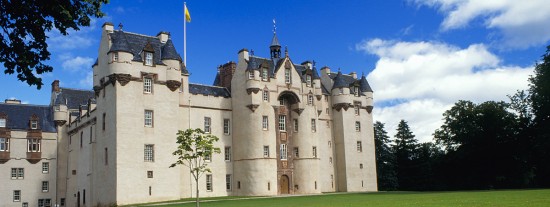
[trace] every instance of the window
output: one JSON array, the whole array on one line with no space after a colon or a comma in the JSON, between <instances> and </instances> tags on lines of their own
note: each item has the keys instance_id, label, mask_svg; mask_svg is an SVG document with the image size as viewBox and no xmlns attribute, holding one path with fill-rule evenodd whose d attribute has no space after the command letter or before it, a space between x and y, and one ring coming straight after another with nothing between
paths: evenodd
<instances>
[{"instance_id":1,"label":"window","mask_svg":"<svg viewBox=\"0 0 550 207\"><path fill-rule=\"evenodd\" d=\"M224 151L224 155L225 161L230 161L231 159L231 147L225 147Z\"/></svg>"},{"instance_id":2,"label":"window","mask_svg":"<svg viewBox=\"0 0 550 207\"><path fill-rule=\"evenodd\" d=\"M325 102L328 102L328 96L324 96Z\"/></svg>"},{"instance_id":3,"label":"window","mask_svg":"<svg viewBox=\"0 0 550 207\"><path fill-rule=\"evenodd\" d=\"M0 127L6 127L6 119L4 118L0 118Z\"/></svg>"},{"instance_id":4,"label":"window","mask_svg":"<svg viewBox=\"0 0 550 207\"><path fill-rule=\"evenodd\" d=\"M311 87L312 83L312 80L311 75L306 75L306 85L309 87Z\"/></svg>"},{"instance_id":5,"label":"window","mask_svg":"<svg viewBox=\"0 0 550 207\"><path fill-rule=\"evenodd\" d=\"M254 79L255 75L254 77L254 70L253 72L252 70L248 72L248 78L250 79Z\"/></svg>"},{"instance_id":6,"label":"window","mask_svg":"<svg viewBox=\"0 0 550 207\"><path fill-rule=\"evenodd\" d=\"M285 83L290 84L291 82L291 73L290 69L285 69Z\"/></svg>"},{"instance_id":7,"label":"window","mask_svg":"<svg viewBox=\"0 0 550 207\"><path fill-rule=\"evenodd\" d=\"M61 198L60 200L60 204L61 206L65 206L65 198Z\"/></svg>"},{"instance_id":8,"label":"window","mask_svg":"<svg viewBox=\"0 0 550 207\"><path fill-rule=\"evenodd\" d=\"M148 191L149 189L149 196L153 195L152 194L152 187L150 185Z\"/></svg>"},{"instance_id":9,"label":"window","mask_svg":"<svg viewBox=\"0 0 550 207\"><path fill-rule=\"evenodd\" d=\"M204 117L204 132L207 133L211 133L211 118L209 117Z\"/></svg>"},{"instance_id":10,"label":"window","mask_svg":"<svg viewBox=\"0 0 550 207\"><path fill-rule=\"evenodd\" d=\"M83 193L83 204L87 203L86 202L86 191L84 188Z\"/></svg>"},{"instance_id":11,"label":"window","mask_svg":"<svg viewBox=\"0 0 550 207\"><path fill-rule=\"evenodd\" d=\"M42 192L48 192L49 190L49 182L47 181L42 181Z\"/></svg>"},{"instance_id":12,"label":"window","mask_svg":"<svg viewBox=\"0 0 550 207\"><path fill-rule=\"evenodd\" d=\"M19 190L14 190L13 193L13 201L16 202L20 202L21 200L21 191Z\"/></svg>"},{"instance_id":13,"label":"window","mask_svg":"<svg viewBox=\"0 0 550 207\"><path fill-rule=\"evenodd\" d=\"M103 113L102 126L102 130L105 130L106 128L106 113Z\"/></svg>"},{"instance_id":14,"label":"window","mask_svg":"<svg viewBox=\"0 0 550 207\"><path fill-rule=\"evenodd\" d=\"M354 102L354 111L356 116L360 115L360 109L361 103L359 102Z\"/></svg>"},{"instance_id":15,"label":"window","mask_svg":"<svg viewBox=\"0 0 550 207\"><path fill-rule=\"evenodd\" d=\"M294 132L298 132L299 128L299 126L298 119L293 119Z\"/></svg>"},{"instance_id":16,"label":"window","mask_svg":"<svg viewBox=\"0 0 550 207\"><path fill-rule=\"evenodd\" d=\"M38 127L38 121L34 120L32 120L31 123L31 129L37 129Z\"/></svg>"},{"instance_id":17,"label":"window","mask_svg":"<svg viewBox=\"0 0 550 207\"><path fill-rule=\"evenodd\" d=\"M144 115L144 123L145 127L153 127L153 111L151 110L145 110Z\"/></svg>"},{"instance_id":18,"label":"window","mask_svg":"<svg viewBox=\"0 0 550 207\"><path fill-rule=\"evenodd\" d=\"M114 52L112 57L112 61L114 62L118 62L119 57L117 52Z\"/></svg>"},{"instance_id":19,"label":"window","mask_svg":"<svg viewBox=\"0 0 550 207\"><path fill-rule=\"evenodd\" d=\"M153 81L152 78L148 77L144 77L143 83L144 89L144 93L152 93L152 85Z\"/></svg>"},{"instance_id":20,"label":"window","mask_svg":"<svg viewBox=\"0 0 550 207\"><path fill-rule=\"evenodd\" d=\"M263 81L267 81L268 79L268 72L267 68L263 68L265 69L262 69L262 79Z\"/></svg>"},{"instance_id":21,"label":"window","mask_svg":"<svg viewBox=\"0 0 550 207\"><path fill-rule=\"evenodd\" d=\"M264 157L269 157L269 146L264 146L263 149L263 153Z\"/></svg>"},{"instance_id":22,"label":"window","mask_svg":"<svg viewBox=\"0 0 550 207\"><path fill-rule=\"evenodd\" d=\"M329 108L326 108L325 110L327 115L330 114Z\"/></svg>"},{"instance_id":23,"label":"window","mask_svg":"<svg viewBox=\"0 0 550 207\"><path fill-rule=\"evenodd\" d=\"M357 150L358 152L362 152L362 142L361 141L357 141Z\"/></svg>"},{"instance_id":24,"label":"window","mask_svg":"<svg viewBox=\"0 0 550 207\"><path fill-rule=\"evenodd\" d=\"M356 132L360 132L361 130L361 126L359 121L356 121L355 124L355 128Z\"/></svg>"},{"instance_id":25,"label":"window","mask_svg":"<svg viewBox=\"0 0 550 207\"><path fill-rule=\"evenodd\" d=\"M153 53L147 52L145 52L145 65L152 66L153 64Z\"/></svg>"},{"instance_id":26,"label":"window","mask_svg":"<svg viewBox=\"0 0 550 207\"><path fill-rule=\"evenodd\" d=\"M354 87L354 95L358 97L360 95L359 92L359 87L355 86L357 87Z\"/></svg>"},{"instance_id":27,"label":"window","mask_svg":"<svg viewBox=\"0 0 550 207\"><path fill-rule=\"evenodd\" d=\"M363 164L360 164L359 167L361 169L363 169Z\"/></svg>"},{"instance_id":28,"label":"window","mask_svg":"<svg viewBox=\"0 0 550 207\"><path fill-rule=\"evenodd\" d=\"M299 148L298 147L294 147L293 152L294 150L294 155L295 157L299 157Z\"/></svg>"},{"instance_id":29,"label":"window","mask_svg":"<svg viewBox=\"0 0 550 207\"><path fill-rule=\"evenodd\" d=\"M211 161L212 157L211 159L212 153L211 154L209 150L206 150L205 153L204 160L208 162L212 162Z\"/></svg>"},{"instance_id":30,"label":"window","mask_svg":"<svg viewBox=\"0 0 550 207\"><path fill-rule=\"evenodd\" d=\"M283 98L279 100L281 106L285 106L287 102L286 98Z\"/></svg>"},{"instance_id":31,"label":"window","mask_svg":"<svg viewBox=\"0 0 550 207\"><path fill-rule=\"evenodd\" d=\"M308 103L307 101L308 105L313 105L313 95L308 95Z\"/></svg>"},{"instance_id":32,"label":"window","mask_svg":"<svg viewBox=\"0 0 550 207\"><path fill-rule=\"evenodd\" d=\"M287 145L285 144L281 144L280 147L280 159L283 160L287 160Z\"/></svg>"},{"instance_id":33,"label":"window","mask_svg":"<svg viewBox=\"0 0 550 207\"><path fill-rule=\"evenodd\" d=\"M268 102L269 100L269 91L267 90L263 90L262 97L262 98L264 102Z\"/></svg>"},{"instance_id":34,"label":"window","mask_svg":"<svg viewBox=\"0 0 550 207\"><path fill-rule=\"evenodd\" d=\"M343 88L339 88L339 94L343 94L344 92Z\"/></svg>"},{"instance_id":35,"label":"window","mask_svg":"<svg viewBox=\"0 0 550 207\"><path fill-rule=\"evenodd\" d=\"M22 205L22 207L28 207L28 202L24 202Z\"/></svg>"},{"instance_id":36,"label":"window","mask_svg":"<svg viewBox=\"0 0 550 207\"><path fill-rule=\"evenodd\" d=\"M279 115L279 130L282 131L286 131L286 116L284 115Z\"/></svg>"},{"instance_id":37,"label":"window","mask_svg":"<svg viewBox=\"0 0 550 207\"><path fill-rule=\"evenodd\" d=\"M147 178L153 178L153 171L147 171Z\"/></svg>"},{"instance_id":38,"label":"window","mask_svg":"<svg viewBox=\"0 0 550 207\"><path fill-rule=\"evenodd\" d=\"M231 183L232 179L231 178L231 174L226 174L226 189L227 191L231 191L231 187L232 187Z\"/></svg>"},{"instance_id":39,"label":"window","mask_svg":"<svg viewBox=\"0 0 550 207\"><path fill-rule=\"evenodd\" d=\"M213 190L212 181L212 176L211 174L207 174L206 177L206 189L207 191L211 191Z\"/></svg>"},{"instance_id":40,"label":"window","mask_svg":"<svg viewBox=\"0 0 550 207\"><path fill-rule=\"evenodd\" d=\"M144 161L149 162L154 162L154 145L148 144L146 146L145 144L144 153Z\"/></svg>"},{"instance_id":41,"label":"window","mask_svg":"<svg viewBox=\"0 0 550 207\"><path fill-rule=\"evenodd\" d=\"M223 125L224 129L223 127L224 134L229 135L230 133L230 120L228 119L224 119Z\"/></svg>"},{"instance_id":42,"label":"window","mask_svg":"<svg viewBox=\"0 0 550 207\"><path fill-rule=\"evenodd\" d=\"M49 173L49 162L43 162L42 165L42 173L46 174Z\"/></svg>"},{"instance_id":43,"label":"window","mask_svg":"<svg viewBox=\"0 0 550 207\"><path fill-rule=\"evenodd\" d=\"M315 159L317 156L317 150L316 146L313 146L312 149L312 155Z\"/></svg>"},{"instance_id":44,"label":"window","mask_svg":"<svg viewBox=\"0 0 550 207\"><path fill-rule=\"evenodd\" d=\"M41 139L33 138L29 138L28 141L28 152L40 152L40 147Z\"/></svg>"},{"instance_id":45,"label":"window","mask_svg":"<svg viewBox=\"0 0 550 207\"><path fill-rule=\"evenodd\" d=\"M108 148L104 148L104 164L107 165L108 165Z\"/></svg>"},{"instance_id":46,"label":"window","mask_svg":"<svg viewBox=\"0 0 550 207\"><path fill-rule=\"evenodd\" d=\"M179 88L179 92L182 93L184 90L184 83L183 85L184 82L182 77L180 81L181 81L181 84Z\"/></svg>"},{"instance_id":47,"label":"window","mask_svg":"<svg viewBox=\"0 0 550 207\"><path fill-rule=\"evenodd\" d=\"M328 144L329 148L332 148L332 142L330 141L328 141Z\"/></svg>"},{"instance_id":48,"label":"window","mask_svg":"<svg viewBox=\"0 0 550 207\"><path fill-rule=\"evenodd\" d=\"M81 131L80 136L80 148L84 147L83 146L83 131Z\"/></svg>"},{"instance_id":49,"label":"window","mask_svg":"<svg viewBox=\"0 0 550 207\"><path fill-rule=\"evenodd\" d=\"M11 168L11 179L23 179L24 177L24 168Z\"/></svg>"},{"instance_id":50,"label":"window","mask_svg":"<svg viewBox=\"0 0 550 207\"><path fill-rule=\"evenodd\" d=\"M331 156L329 159L329 163L332 164L333 162L333 160Z\"/></svg>"},{"instance_id":51,"label":"window","mask_svg":"<svg viewBox=\"0 0 550 207\"><path fill-rule=\"evenodd\" d=\"M268 118L267 116L263 116L262 119L262 129L264 130L268 130Z\"/></svg>"},{"instance_id":52,"label":"window","mask_svg":"<svg viewBox=\"0 0 550 207\"><path fill-rule=\"evenodd\" d=\"M7 138L0 138L0 151L9 151L9 139Z\"/></svg>"},{"instance_id":53,"label":"window","mask_svg":"<svg viewBox=\"0 0 550 207\"><path fill-rule=\"evenodd\" d=\"M315 119L311 119L311 128L312 132L316 132L316 120Z\"/></svg>"},{"instance_id":54,"label":"window","mask_svg":"<svg viewBox=\"0 0 550 207\"><path fill-rule=\"evenodd\" d=\"M90 131L89 136L89 141L90 145L92 142L93 132L93 128L91 125L90 129L89 133Z\"/></svg>"}]
</instances>

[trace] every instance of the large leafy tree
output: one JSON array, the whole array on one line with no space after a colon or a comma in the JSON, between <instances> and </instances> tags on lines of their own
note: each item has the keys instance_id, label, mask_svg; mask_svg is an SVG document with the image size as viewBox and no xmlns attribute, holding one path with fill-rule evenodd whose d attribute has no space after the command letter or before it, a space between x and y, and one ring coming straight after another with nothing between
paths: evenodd
<instances>
[{"instance_id":1,"label":"large leafy tree","mask_svg":"<svg viewBox=\"0 0 550 207\"><path fill-rule=\"evenodd\" d=\"M542 62L536 64L533 76L529 78L530 86L529 90L534 118L534 129L536 136L535 149L537 160L537 179L538 184L546 187L550 186L550 161L550 84L550 46L548 46L546 52L542 57Z\"/></svg>"},{"instance_id":2,"label":"large leafy tree","mask_svg":"<svg viewBox=\"0 0 550 207\"><path fill-rule=\"evenodd\" d=\"M174 167L178 165L183 165L189 168L190 172L194 179L196 186L196 206L199 207L199 189L198 184L199 178L207 172L211 172L207 165L207 159L212 157L214 153L221 153L221 149L213 145L220 139L213 135L204 133L200 128L195 129L188 129L184 131L179 130L177 134L177 142L178 146L177 150L173 152L173 156L177 156L177 161L169 167Z\"/></svg>"},{"instance_id":3,"label":"large leafy tree","mask_svg":"<svg viewBox=\"0 0 550 207\"><path fill-rule=\"evenodd\" d=\"M378 190L396 190L398 186L397 174L395 160L395 156L390 145L391 141L384 128L384 124L378 121L374 125L374 134L376 155L377 173Z\"/></svg>"},{"instance_id":4,"label":"large leafy tree","mask_svg":"<svg viewBox=\"0 0 550 207\"><path fill-rule=\"evenodd\" d=\"M395 137L395 145L393 146L393 150L395 154L397 167L397 173L399 189L402 190L411 190L415 189L415 185L416 165L415 167L416 152L418 145L417 141L414 135L410 129L407 122L405 120L401 120L398 125L397 132L394 137Z\"/></svg>"},{"instance_id":5,"label":"large leafy tree","mask_svg":"<svg viewBox=\"0 0 550 207\"><path fill-rule=\"evenodd\" d=\"M28 1L16 0L0 0L0 63L3 63L5 69L4 73L9 74L17 73L18 79L31 85L35 85L39 90L43 84L42 79L36 75L53 71L52 67L43 62L49 60L51 55L48 49L46 32L56 28L63 35L68 35L67 29L79 30L83 26L89 26L91 21L91 17L101 17L105 15L100 10L101 4L106 4L109 0L82 0L60 1L32 0Z\"/></svg>"}]
</instances>

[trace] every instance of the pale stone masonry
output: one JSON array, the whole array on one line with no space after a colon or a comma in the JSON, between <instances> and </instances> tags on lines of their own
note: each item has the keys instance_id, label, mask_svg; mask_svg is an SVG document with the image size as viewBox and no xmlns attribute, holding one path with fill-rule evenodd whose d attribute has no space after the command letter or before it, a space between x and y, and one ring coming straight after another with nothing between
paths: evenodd
<instances>
[{"instance_id":1,"label":"pale stone masonry","mask_svg":"<svg viewBox=\"0 0 550 207\"><path fill-rule=\"evenodd\" d=\"M208 165L213 171L200 178L199 187L202 196L265 196L285 194L313 194L325 192L377 191L372 111L373 107L373 93L364 75L358 78L355 73L343 75L340 71L332 72L327 66L317 70L314 62L306 61L300 64L293 63L286 48L283 55L275 33L269 48L270 58L257 57L246 49L239 50L237 62L229 62L219 66L213 86L189 83L189 75L167 32L161 32L156 36L148 36L114 29L112 24L104 23L97 60L93 67L93 90L85 91L59 87L59 81L53 81L51 105L42 107L42 115L6 113L7 106L36 107L31 105L8 103L0 104L0 138L9 138L9 149L0 152L0 182L9 184L0 187L0 206L21 206L23 202L36 207L40 199L51 199L49 203L64 206L108 206L180 199L194 196L195 185L186 166L168 168L177 159L171 154L176 148L176 131L191 128L200 128L220 138L216 145L223 152L212 156ZM34 129L9 125L17 117L30 121L38 118L51 126L47 130L41 128L41 155L29 153L26 146ZM11 168L25 168L25 178L20 180L11 176ZM40 192L41 181L50 181L49 192ZM40 168L44 162L49 162L50 171L44 174ZM14 190L20 190L20 201L14 201ZM2 129L3 113L8 124Z\"/></svg>"}]
</instances>

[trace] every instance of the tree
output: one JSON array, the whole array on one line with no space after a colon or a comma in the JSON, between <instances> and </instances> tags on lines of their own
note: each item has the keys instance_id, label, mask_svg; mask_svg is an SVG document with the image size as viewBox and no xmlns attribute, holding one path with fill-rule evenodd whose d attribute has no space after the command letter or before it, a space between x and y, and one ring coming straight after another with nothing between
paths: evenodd
<instances>
[{"instance_id":1,"label":"tree","mask_svg":"<svg viewBox=\"0 0 550 207\"><path fill-rule=\"evenodd\" d=\"M79 30L81 26L89 26L91 21L90 17L101 17L105 15L100 10L101 4L106 4L109 0L89 0L55 1L56 2L35 0L36 1L10 1L0 0L0 26L2 30L0 33L0 62L4 64L5 69L4 73L9 74L17 73L17 77L20 81L25 82L31 86L35 84L38 90L43 84L41 78L36 76L40 74L53 71L52 67L43 63L43 61L49 60L51 55L48 49L46 32L51 30L55 27L63 35L68 35L67 29Z\"/></svg>"},{"instance_id":2,"label":"tree","mask_svg":"<svg viewBox=\"0 0 550 207\"><path fill-rule=\"evenodd\" d=\"M540 186L546 187L550 186L550 166L547 164L550 163L550 137L550 62L550 46L548 46L546 52L542 57L542 63L537 63L534 70L534 75L529 78L530 85L529 86L529 90L534 118L533 129L536 135L536 140L534 144L534 147L537 159L537 172L536 179Z\"/></svg>"},{"instance_id":3,"label":"tree","mask_svg":"<svg viewBox=\"0 0 550 207\"><path fill-rule=\"evenodd\" d=\"M415 178L415 168L413 160L416 158L416 150L418 146L417 141L414 136L405 120L401 120L398 125L397 132L395 135L395 144L393 147L396 159L398 183L400 190L410 190L414 189Z\"/></svg>"},{"instance_id":4,"label":"tree","mask_svg":"<svg viewBox=\"0 0 550 207\"><path fill-rule=\"evenodd\" d=\"M377 174L378 190L396 190L398 186L397 173L396 171L395 156L390 145L391 140L384 129L384 124L378 121L374 125L374 133L376 156Z\"/></svg>"},{"instance_id":5,"label":"tree","mask_svg":"<svg viewBox=\"0 0 550 207\"><path fill-rule=\"evenodd\" d=\"M198 129L188 129L184 131L179 130L177 134L177 142L178 146L177 150L173 152L173 155L177 156L177 161L169 167L174 167L178 165L183 165L188 167L192 176L193 176L196 186L196 206L199 207L199 191L198 182L200 177L207 172L211 172L206 163L207 158L211 158L214 153L221 153L220 148L214 147L214 143L220 139L213 135L204 133L201 129L197 128Z\"/></svg>"}]
</instances>

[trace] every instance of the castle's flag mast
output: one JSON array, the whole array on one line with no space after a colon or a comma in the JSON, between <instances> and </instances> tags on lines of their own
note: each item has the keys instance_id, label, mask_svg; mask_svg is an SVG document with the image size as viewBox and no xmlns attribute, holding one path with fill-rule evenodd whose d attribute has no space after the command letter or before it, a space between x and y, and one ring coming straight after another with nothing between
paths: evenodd
<instances>
[{"instance_id":1,"label":"castle's flag mast","mask_svg":"<svg viewBox=\"0 0 550 207\"><path fill-rule=\"evenodd\" d=\"M187 7L185 1L184 4L184 17L185 15L184 24L184 63L185 67L187 67L186 60L186 28L186 22L191 22L191 19L190 14Z\"/></svg>"}]
</instances>

